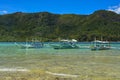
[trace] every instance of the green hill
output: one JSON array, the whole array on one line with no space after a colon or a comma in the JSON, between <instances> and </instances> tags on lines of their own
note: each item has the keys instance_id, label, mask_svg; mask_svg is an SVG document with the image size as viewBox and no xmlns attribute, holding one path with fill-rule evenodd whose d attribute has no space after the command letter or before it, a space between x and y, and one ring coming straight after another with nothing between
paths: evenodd
<instances>
[{"instance_id":1,"label":"green hill","mask_svg":"<svg viewBox=\"0 0 120 80\"><path fill-rule=\"evenodd\" d=\"M25 41L26 39L31 40L32 38L36 38L41 40L44 41L58 41L58 39L70 39L74 38L80 41L92 41L96 36L99 40L102 36L105 40L116 41L120 41L120 15L110 11L100 10L99 10L90 15L84 15L68 14L64 14L62 15L58 14L54 14L46 12L34 13L27 13L17 12L12 14L0 15L0 41Z\"/></svg>"}]
</instances>

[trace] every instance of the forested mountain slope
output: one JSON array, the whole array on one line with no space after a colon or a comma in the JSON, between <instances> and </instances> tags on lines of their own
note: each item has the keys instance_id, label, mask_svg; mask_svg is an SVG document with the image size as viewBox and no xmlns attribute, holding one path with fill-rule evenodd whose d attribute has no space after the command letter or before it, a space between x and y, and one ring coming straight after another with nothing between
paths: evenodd
<instances>
[{"instance_id":1,"label":"forested mountain slope","mask_svg":"<svg viewBox=\"0 0 120 80\"><path fill-rule=\"evenodd\" d=\"M26 41L26 39L31 40L32 38L36 38L43 41L58 41L58 39L70 39L74 38L80 41L90 41L94 40L95 37L99 39L102 37L106 40L115 41L120 41L120 15L110 11L100 10L93 13L94 14L86 15L66 14L54 14L46 12L34 13L27 13L17 12L12 14L0 15L0 41Z\"/></svg>"}]
</instances>

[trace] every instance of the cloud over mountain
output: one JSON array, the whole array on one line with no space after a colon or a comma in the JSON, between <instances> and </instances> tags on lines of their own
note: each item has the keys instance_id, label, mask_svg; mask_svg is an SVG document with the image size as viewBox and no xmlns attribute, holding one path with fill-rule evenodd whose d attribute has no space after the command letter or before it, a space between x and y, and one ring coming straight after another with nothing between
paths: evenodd
<instances>
[{"instance_id":1,"label":"cloud over mountain","mask_svg":"<svg viewBox=\"0 0 120 80\"><path fill-rule=\"evenodd\" d=\"M118 5L109 7L108 10L111 11L115 12L119 14L120 14L120 4Z\"/></svg>"},{"instance_id":2,"label":"cloud over mountain","mask_svg":"<svg viewBox=\"0 0 120 80\"><path fill-rule=\"evenodd\" d=\"M0 14L7 14L9 12L6 10L0 10Z\"/></svg>"}]
</instances>

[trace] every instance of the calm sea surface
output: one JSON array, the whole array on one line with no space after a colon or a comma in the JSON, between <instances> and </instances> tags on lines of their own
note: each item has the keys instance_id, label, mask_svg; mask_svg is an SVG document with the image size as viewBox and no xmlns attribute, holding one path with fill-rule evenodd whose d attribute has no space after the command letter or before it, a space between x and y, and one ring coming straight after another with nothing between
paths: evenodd
<instances>
[{"instance_id":1,"label":"calm sea surface","mask_svg":"<svg viewBox=\"0 0 120 80\"><path fill-rule=\"evenodd\" d=\"M86 75L86 73L89 77L90 75L95 76L100 76L111 77L111 78L115 77L115 79L120 79L119 74L120 76L120 43L118 42L112 42L111 47L112 45L112 49L110 50L92 51L87 47L91 46L89 42L79 42L78 45L83 48L79 49L66 49L56 50L51 47L50 44L57 44L52 42L50 43L44 43L44 48L34 49L22 49L13 42L0 42L0 69L3 68L25 68L31 70L37 69L41 69L47 71L58 73L65 73L81 75ZM25 44L23 43L17 42L19 43L17 44Z\"/></svg>"}]
</instances>

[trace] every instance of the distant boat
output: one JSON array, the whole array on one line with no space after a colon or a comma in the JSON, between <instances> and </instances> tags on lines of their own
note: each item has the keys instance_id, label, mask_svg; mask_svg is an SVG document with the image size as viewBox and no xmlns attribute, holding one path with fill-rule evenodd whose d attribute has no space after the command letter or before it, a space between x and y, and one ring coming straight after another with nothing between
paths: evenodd
<instances>
[{"instance_id":1,"label":"distant boat","mask_svg":"<svg viewBox=\"0 0 120 80\"><path fill-rule=\"evenodd\" d=\"M42 48L43 47L43 43L39 42L31 42L33 43L24 44L26 45L21 45L21 48Z\"/></svg>"},{"instance_id":2,"label":"distant boat","mask_svg":"<svg viewBox=\"0 0 120 80\"><path fill-rule=\"evenodd\" d=\"M106 41L104 41L96 40L92 42L91 46L91 50L107 50L111 49L110 42Z\"/></svg>"},{"instance_id":3,"label":"distant boat","mask_svg":"<svg viewBox=\"0 0 120 80\"><path fill-rule=\"evenodd\" d=\"M55 49L79 49L79 45L78 47L76 43L78 41L74 39L70 40L63 39L62 41L61 39L58 45L53 45L51 46Z\"/></svg>"},{"instance_id":4,"label":"distant boat","mask_svg":"<svg viewBox=\"0 0 120 80\"><path fill-rule=\"evenodd\" d=\"M24 44L19 44L15 43L15 44L23 49L30 48L42 48L44 44L41 42L37 41L33 41L31 42L27 42Z\"/></svg>"}]
</instances>

